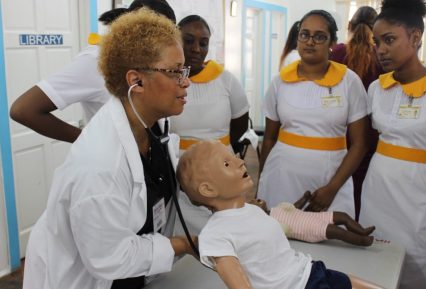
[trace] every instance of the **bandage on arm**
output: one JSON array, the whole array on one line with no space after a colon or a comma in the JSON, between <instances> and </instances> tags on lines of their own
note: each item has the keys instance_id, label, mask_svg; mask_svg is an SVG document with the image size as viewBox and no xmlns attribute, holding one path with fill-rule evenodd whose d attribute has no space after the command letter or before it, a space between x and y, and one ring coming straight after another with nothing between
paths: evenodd
<instances>
[{"instance_id":1,"label":"bandage on arm","mask_svg":"<svg viewBox=\"0 0 426 289\"><path fill-rule=\"evenodd\" d=\"M323 241L327 239L326 234L327 225L333 224L333 212L329 211L325 212L308 212L302 211L296 208L291 204L287 203L282 203L279 205L271 209L270 216L277 220L285 229L285 233L288 238L300 240L313 243Z\"/></svg>"}]
</instances>

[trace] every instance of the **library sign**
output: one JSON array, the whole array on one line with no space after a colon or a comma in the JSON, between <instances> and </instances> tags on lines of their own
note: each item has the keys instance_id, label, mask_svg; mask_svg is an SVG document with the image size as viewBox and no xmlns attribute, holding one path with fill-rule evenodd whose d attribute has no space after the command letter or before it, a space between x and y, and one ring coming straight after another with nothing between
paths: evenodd
<instances>
[{"instance_id":1,"label":"library sign","mask_svg":"<svg viewBox=\"0 0 426 289\"><path fill-rule=\"evenodd\" d=\"M32 45L52 46L53 45L57 46L59 45L63 45L63 35L59 34L20 34L19 37L19 44L23 46Z\"/></svg>"}]
</instances>

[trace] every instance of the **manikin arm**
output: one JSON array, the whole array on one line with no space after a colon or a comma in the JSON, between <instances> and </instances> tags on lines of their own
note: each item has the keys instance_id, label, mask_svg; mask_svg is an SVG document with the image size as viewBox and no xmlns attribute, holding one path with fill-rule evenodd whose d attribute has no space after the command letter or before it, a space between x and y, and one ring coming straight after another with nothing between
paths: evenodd
<instances>
[{"instance_id":1,"label":"manikin arm","mask_svg":"<svg viewBox=\"0 0 426 289\"><path fill-rule=\"evenodd\" d=\"M351 282L352 286L353 289L385 289L384 287L377 285L368 281L362 279L358 277L348 274L349 277Z\"/></svg>"},{"instance_id":2,"label":"manikin arm","mask_svg":"<svg viewBox=\"0 0 426 289\"><path fill-rule=\"evenodd\" d=\"M253 289L248 278L238 259L232 256L224 256L222 257L215 257L214 259L216 264L215 268L217 272L226 285L228 289Z\"/></svg>"}]
</instances>

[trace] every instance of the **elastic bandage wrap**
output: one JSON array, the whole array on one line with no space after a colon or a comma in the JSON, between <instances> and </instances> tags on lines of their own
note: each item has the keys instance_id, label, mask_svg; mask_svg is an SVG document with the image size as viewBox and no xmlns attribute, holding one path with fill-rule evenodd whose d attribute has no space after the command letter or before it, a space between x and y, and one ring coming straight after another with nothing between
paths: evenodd
<instances>
[{"instance_id":1,"label":"elastic bandage wrap","mask_svg":"<svg viewBox=\"0 0 426 289\"><path fill-rule=\"evenodd\" d=\"M333 224L333 211L321 212L310 212L302 211L294 207L294 205L289 203L282 203L270 210L270 216L277 220L282 226L286 236L292 239L296 239L312 243L316 242L320 242L327 239L326 234L327 225Z\"/></svg>"}]
</instances>

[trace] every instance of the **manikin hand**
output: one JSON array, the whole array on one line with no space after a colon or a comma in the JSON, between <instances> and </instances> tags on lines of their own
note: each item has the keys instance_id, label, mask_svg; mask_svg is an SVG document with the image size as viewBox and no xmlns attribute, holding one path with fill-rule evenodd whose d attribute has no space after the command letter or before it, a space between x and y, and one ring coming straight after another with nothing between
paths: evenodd
<instances>
[{"instance_id":1,"label":"manikin hand","mask_svg":"<svg viewBox=\"0 0 426 289\"><path fill-rule=\"evenodd\" d=\"M336 190L327 185L318 189L314 192L312 194L309 205L306 207L305 211L311 211L316 212L327 211L329 207L333 201L335 196L337 192Z\"/></svg>"}]
</instances>

